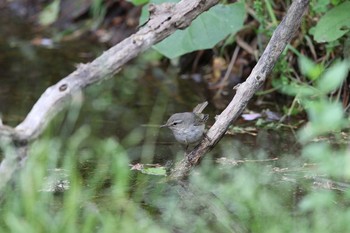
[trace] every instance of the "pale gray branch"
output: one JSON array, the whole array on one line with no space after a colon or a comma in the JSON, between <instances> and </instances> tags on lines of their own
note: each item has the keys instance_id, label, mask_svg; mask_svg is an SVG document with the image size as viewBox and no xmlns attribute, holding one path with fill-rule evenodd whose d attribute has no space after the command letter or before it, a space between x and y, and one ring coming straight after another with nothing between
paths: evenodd
<instances>
[{"instance_id":1,"label":"pale gray branch","mask_svg":"<svg viewBox=\"0 0 350 233\"><path fill-rule=\"evenodd\" d=\"M309 1L307 0L294 0L287 13L279 25L274 32L265 50L246 81L239 86L233 99L223 112L219 115L215 123L209 130L206 138L202 141L200 145L191 152L181 161L176 165L171 174L170 179L181 179L187 175L193 166L197 164L204 154L216 145L223 136L229 127L240 115L247 105L248 102L259 89L271 72L277 60L284 49L294 36L300 25L302 17L307 8Z\"/></svg>"},{"instance_id":2,"label":"pale gray branch","mask_svg":"<svg viewBox=\"0 0 350 233\"><path fill-rule=\"evenodd\" d=\"M102 81L110 77L119 71L124 64L134 58L139 54L164 39L179 28L183 28L187 26L201 13L216 4L219 0L183 0L177 4L171 3L165 3L157 6L153 5L150 6L150 18L146 25L142 27L139 31L113 47L89 64L83 64L75 71L68 76L46 90L34 106L23 122L15 128L19 133L20 140L32 140L39 136L47 124L62 108L71 95L91 84Z\"/></svg>"},{"instance_id":3,"label":"pale gray branch","mask_svg":"<svg viewBox=\"0 0 350 233\"><path fill-rule=\"evenodd\" d=\"M37 138L51 121L66 105L74 94L80 91L89 85L102 81L111 77L120 70L123 65L141 53L162 40L177 30L185 28L199 15L213 6L218 3L218 0L183 0L178 3L166 3L158 5L150 5L150 19L139 31L127 38L104 53L89 64L82 64L72 73L57 83L46 90L35 104L23 122L14 128L0 124L0 138L10 138L16 144L20 144L20 148L26 148L27 142ZM0 188L6 184L18 166L24 156L25 150L21 150L21 152L17 151L17 156L13 156L13 153L5 158L0 165Z\"/></svg>"}]
</instances>

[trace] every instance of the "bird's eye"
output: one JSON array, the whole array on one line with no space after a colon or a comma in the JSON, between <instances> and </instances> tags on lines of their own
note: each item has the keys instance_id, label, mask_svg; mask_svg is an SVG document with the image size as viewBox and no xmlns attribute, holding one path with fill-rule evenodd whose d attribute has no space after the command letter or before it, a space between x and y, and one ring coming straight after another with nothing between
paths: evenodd
<instances>
[{"instance_id":1,"label":"bird's eye","mask_svg":"<svg viewBox=\"0 0 350 233\"><path fill-rule=\"evenodd\" d=\"M174 126L181 124L183 122L180 120L175 120L177 121L173 121L171 125Z\"/></svg>"}]
</instances>

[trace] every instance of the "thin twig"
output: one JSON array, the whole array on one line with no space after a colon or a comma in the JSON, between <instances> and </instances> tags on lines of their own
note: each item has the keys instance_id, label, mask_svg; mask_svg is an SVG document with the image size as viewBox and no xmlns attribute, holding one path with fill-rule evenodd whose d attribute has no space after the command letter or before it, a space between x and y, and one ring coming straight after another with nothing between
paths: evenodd
<instances>
[{"instance_id":1,"label":"thin twig","mask_svg":"<svg viewBox=\"0 0 350 233\"><path fill-rule=\"evenodd\" d=\"M237 59L240 48L241 47L237 46L236 47L232 56L231 60L224 77L220 83L219 85L220 87L215 96L214 99L219 97L220 96L223 89L223 88L228 85L226 83L230 75L234 65Z\"/></svg>"}]
</instances>

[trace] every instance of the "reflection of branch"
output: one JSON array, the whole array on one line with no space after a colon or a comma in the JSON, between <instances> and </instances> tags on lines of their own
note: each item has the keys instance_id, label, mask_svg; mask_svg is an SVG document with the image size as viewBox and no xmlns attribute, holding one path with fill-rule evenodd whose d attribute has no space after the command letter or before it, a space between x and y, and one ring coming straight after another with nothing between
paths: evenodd
<instances>
[{"instance_id":1,"label":"reflection of branch","mask_svg":"<svg viewBox=\"0 0 350 233\"><path fill-rule=\"evenodd\" d=\"M290 168L286 167L282 168L278 167L273 167L269 166L272 174L279 176L279 177L282 182L288 182L298 184L307 182L311 187L318 189L336 190L339 191L344 192L350 188L350 184L348 183L333 180L323 176L325 175L316 174L317 170L315 170L318 164L304 164L303 166L294 168ZM224 157L219 158L215 161L221 165L232 167L239 166L243 164L250 163L263 163L276 162L279 158L263 159L253 160L247 159L239 160L231 159Z\"/></svg>"},{"instance_id":2,"label":"reflection of branch","mask_svg":"<svg viewBox=\"0 0 350 233\"><path fill-rule=\"evenodd\" d=\"M318 188L331 190L335 190L344 192L350 189L350 184L342 182L334 181L330 179L318 177L319 176L314 176L312 177L304 177L307 179L313 181L313 187Z\"/></svg>"},{"instance_id":3,"label":"reflection of branch","mask_svg":"<svg viewBox=\"0 0 350 233\"><path fill-rule=\"evenodd\" d=\"M247 80L238 87L236 94L230 103L222 113L218 117L214 125L209 130L205 139L192 151L186 155L186 158L179 162L173 170L170 179L180 179L187 175L193 166L197 164L202 157L207 152L217 144L233 121L236 120L241 113L245 108L248 102L259 88L260 88L272 70L278 58L286 46L290 41L299 27L302 17L308 5L309 0L294 0L287 13L280 24L274 32L265 50Z\"/></svg>"},{"instance_id":4,"label":"reflection of branch","mask_svg":"<svg viewBox=\"0 0 350 233\"><path fill-rule=\"evenodd\" d=\"M304 164L304 167L289 169L291 168L282 168L274 167L271 172L282 175L281 179L283 181L295 183L300 183L301 179L306 181L311 182L313 183L311 184L313 188L322 189L335 190L344 192L350 188L350 184L345 182L335 181L331 179L319 174L315 174L315 166L317 166L317 164Z\"/></svg>"},{"instance_id":5,"label":"reflection of branch","mask_svg":"<svg viewBox=\"0 0 350 233\"><path fill-rule=\"evenodd\" d=\"M227 165L236 166L240 164L249 163L254 163L269 162L273 162L278 160L278 158L266 159L253 160L247 159L239 160L231 159L223 157L216 159L216 162L223 165Z\"/></svg>"},{"instance_id":6,"label":"reflection of branch","mask_svg":"<svg viewBox=\"0 0 350 233\"><path fill-rule=\"evenodd\" d=\"M170 35L178 29L184 29L200 14L219 2L216 0L183 0L178 3L165 3L158 5L151 4L149 8L150 14L150 20L136 33L127 38L107 51L90 63L80 65L77 70L46 90L35 104L23 122L14 128L0 124L0 138L9 138L17 144L24 145L29 141L36 139L43 131L51 120L55 116L69 103L72 97L82 89L90 85L104 80L111 77L118 72L124 64L134 58L141 53ZM19 163L6 161L7 158L2 161L0 168L0 174L7 172L8 177L12 177L7 171L15 171L14 167L9 168L9 165L17 167ZM0 189L7 183L8 179L0 175ZM16 158L10 157L11 161L16 161Z\"/></svg>"}]
</instances>

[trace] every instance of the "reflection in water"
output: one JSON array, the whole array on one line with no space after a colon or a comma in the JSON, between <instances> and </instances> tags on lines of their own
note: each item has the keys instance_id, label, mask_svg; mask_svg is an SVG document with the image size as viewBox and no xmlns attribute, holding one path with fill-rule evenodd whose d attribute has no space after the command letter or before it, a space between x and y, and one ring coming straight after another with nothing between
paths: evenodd
<instances>
[{"instance_id":1,"label":"reflection in water","mask_svg":"<svg viewBox=\"0 0 350 233\"><path fill-rule=\"evenodd\" d=\"M232 168L228 166L213 167L215 156L225 157L227 161L237 159L262 159L270 157L279 157L284 148L290 152L292 139L287 132L267 130L255 136L244 134L225 137L210 155L206 156L199 171L192 174L192 186L188 187L183 186L175 187L167 183L162 183L159 177L153 177L129 171L128 161L121 167L116 165L124 151L131 163L159 163L164 165L177 156L183 157L184 147L175 141L170 130L159 128L173 113L191 111L197 104L206 100L207 93L203 83L177 78L177 70L173 67L164 68L147 60L152 50L131 62L115 77L97 85L93 85L85 90L82 98L74 98L78 100L57 116L41 140L36 141L37 148L47 147L47 152L43 154L51 159L56 156L58 161L55 165L68 158L72 160L69 165L78 160L79 176L81 176L84 190L90 191L96 188L96 206L110 205L119 201L114 200L116 193L120 193L124 184L118 172L123 169L127 170L124 179L130 180L128 172L132 173L130 188L125 191L135 202L143 204L143 208L155 216L162 214L166 216L175 215L180 216L189 221L183 209L191 211L196 218L200 212L204 220L212 218L203 215L214 212L217 206L224 206L229 216L234 215L236 211L235 200L231 197L248 197L252 191L265 194L268 205L276 201L275 195L290 192L282 186L272 186L272 192L267 192L266 184L274 182L269 168L275 165L280 161L270 160L268 165L252 166L248 163L246 167ZM48 47L34 45L33 40L40 37L30 25L10 15L0 12L0 36L0 67L1 71L0 82L0 110L4 123L14 126L22 120L45 89L73 71L76 64L89 62L104 50L103 46L84 41L60 42ZM45 181L43 191L62 191L69 187L67 181L72 176L65 170L51 170ZM210 107L204 111L210 114L209 125L213 124L215 112ZM168 208L172 203L179 209ZM265 149L255 153L256 147ZM222 187L229 184L227 191ZM89 204L84 198L83 205ZM92 198L88 201L95 205ZM106 139L111 137L116 140Z\"/></svg>"},{"instance_id":2,"label":"reflection in water","mask_svg":"<svg viewBox=\"0 0 350 233\"><path fill-rule=\"evenodd\" d=\"M75 70L75 64L89 61L103 50L102 46L95 45L87 41L80 41L61 43L57 43L53 47L46 44L37 45L37 40L42 37L44 33L39 34L34 27L22 19L11 14L7 11L1 9L0 16L0 53L0 64L1 74L0 79L1 83L0 90L0 111L3 116L4 123L14 126L19 123L28 112L32 106L46 88Z\"/></svg>"},{"instance_id":3,"label":"reflection in water","mask_svg":"<svg viewBox=\"0 0 350 233\"><path fill-rule=\"evenodd\" d=\"M165 161L182 147L175 144L170 132L154 127L144 127L145 124L163 125L165 119L174 112L189 111L199 102L203 102L202 86L197 83L190 83L186 80L176 79L176 71L173 66L166 69L157 66L157 58L153 63L147 60L154 50L136 59L127 66L116 77L99 84L90 86L84 93L84 99L82 106L74 105L56 117L48 131L52 137L58 136L65 138L84 125L88 125L91 129L91 135L101 137L114 137L129 149L130 159L139 161L141 157L151 163L154 156L157 161ZM66 42L54 42L48 46L43 46L37 42L45 33L37 33L35 27L5 11L0 13L0 23L5 26L0 28L0 68L2 72L0 79L0 111L4 124L14 126L23 120L45 89L75 70L75 65L79 63L85 63L92 60L105 49L103 46L82 40ZM154 147L159 136L161 139L159 147ZM174 147L169 154L168 141Z\"/></svg>"},{"instance_id":4,"label":"reflection in water","mask_svg":"<svg viewBox=\"0 0 350 233\"><path fill-rule=\"evenodd\" d=\"M132 161L155 162L164 163L175 156L183 156L183 147L176 142L169 130L152 127L145 127L145 125L159 125L164 124L166 119L174 113L179 112L191 111L197 104L206 100L208 95L204 84L197 80L188 80L178 77L176 68L172 66L162 67L154 51L148 51L132 61L115 77L96 85L91 86L85 90L81 106L74 104L56 117L48 131L51 137L67 138L79 128L87 124L90 128L91 137L98 137L102 138L115 137L128 151L129 156ZM0 113L5 124L13 126L21 122L45 89L70 73L75 70L75 64L89 62L99 55L105 48L101 45L92 43L87 40L64 42L57 42L41 45L37 42L44 33L37 33L35 28L31 25L12 15L7 12L0 12L0 23L5 26L0 28L0 68L2 72L0 79ZM248 148L261 147L259 137L252 137L248 135L240 137L235 135L234 139L227 137L228 147L215 149L214 154L235 156L239 158L243 157L247 154L247 150L237 153L237 142L243 142ZM209 125L213 123L215 114L209 105L205 111L210 114ZM271 152L274 156L280 153L280 149L275 142L272 147L277 151ZM272 148L269 141L264 140L265 148ZM279 140L284 140L285 136L280 136ZM284 135L282 131L277 135ZM272 135L276 135L273 131Z\"/></svg>"}]
</instances>

